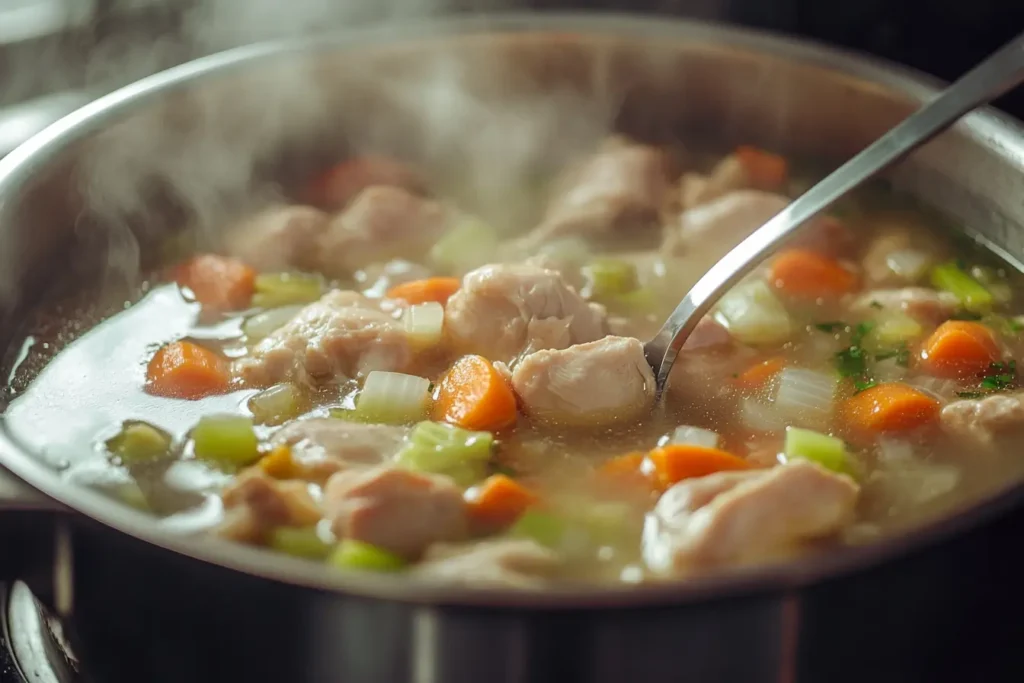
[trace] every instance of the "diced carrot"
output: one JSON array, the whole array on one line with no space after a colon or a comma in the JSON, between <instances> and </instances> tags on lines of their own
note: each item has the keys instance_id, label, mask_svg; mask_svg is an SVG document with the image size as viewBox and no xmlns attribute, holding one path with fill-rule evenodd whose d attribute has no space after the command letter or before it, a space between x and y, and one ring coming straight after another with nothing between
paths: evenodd
<instances>
[{"instance_id":1,"label":"diced carrot","mask_svg":"<svg viewBox=\"0 0 1024 683\"><path fill-rule=\"evenodd\" d=\"M923 344L921 358L929 373L938 376L952 378L964 378L984 373L992 363L998 361L1000 354L999 349L991 330L986 326L973 321L950 320L941 324Z\"/></svg>"},{"instance_id":2,"label":"diced carrot","mask_svg":"<svg viewBox=\"0 0 1024 683\"><path fill-rule=\"evenodd\" d=\"M206 308L218 310L236 310L244 308L250 304L255 287L256 271L237 259L213 254L198 255L174 268L172 272L173 279L182 287L187 287L194 295L196 300Z\"/></svg>"},{"instance_id":3,"label":"diced carrot","mask_svg":"<svg viewBox=\"0 0 1024 683\"><path fill-rule=\"evenodd\" d=\"M785 359L781 357L774 357L754 364L733 379L733 383L736 387L747 390L754 390L762 388L778 374L785 366Z\"/></svg>"},{"instance_id":4,"label":"diced carrot","mask_svg":"<svg viewBox=\"0 0 1024 683\"><path fill-rule=\"evenodd\" d=\"M884 383L869 388L847 399L841 409L842 418L853 435L862 436L875 435L881 433L911 430L928 425L936 420L940 409L940 403L930 396L907 385L898 383Z\"/></svg>"},{"instance_id":5,"label":"diced carrot","mask_svg":"<svg viewBox=\"0 0 1024 683\"><path fill-rule=\"evenodd\" d=\"M424 183L417 173L407 166L397 161L381 156L368 155L351 159L332 166L315 177L306 189L304 200L316 206L332 210L340 210L350 201L363 190L373 185L383 185L403 188L412 192L421 193L424 188Z\"/></svg>"},{"instance_id":6,"label":"diced carrot","mask_svg":"<svg viewBox=\"0 0 1024 683\"><path fill-rule=\"evenodd\" d=\"M537 497L522 485L502 474L495 474L478 486L466 491L467 508L472 518L483 524L491 526L505 526L511 524L529 507L536 502Z\"/></svg>"},{"instance_id":7,"label":"diced carrot","mask_svg":"<svg viewBox=\"0 0 1024 683\"><path fill-rule=\"evenodd\" d=\"M491 362L481 356L469 355L459 359L441 380L433 409L435 419L445 421L465 429L493 431L504 429L515 424L517 417L517 406L514 393L505 380Z\"/></svg>"},{"instance_id":8,"label":"diced carrot","mask_svg":"<svg viewBox=\"0 0 1024 683\"><path fill-rule=\"evenodd\" d=\"M684 479L704 476L718 472L750 469L751 465L745 459L716 448L684 444L671 444L653 450L647 455L647 459L652 465L658 479L663 486L670 486Z\"/></svg>"},{"instance_id":9,"label":"diced carrot","mask_svg":"<svg viewBox=\"0 0 1024 683\"><path fill-rule=\"evenodd\" d=\"M735 150L735 154L750 180L750 184L755 188L770 191L778 191L786 181L788 176L788 164L785 158L752 146L740 146Z\"/></svg>"},{"instance_id":10,"label":"diced carrot","mask_svg":"<svg viewBox=\"0 0 1024 683\"><path fill-rule=\"evenodd\" d=\"M837 298L856 289L858 282L857 276L848 270L837 260L808 249L798 248L791 248L780 253L772 262L769 279L773 284L787 295L800 298Z\"/></svg>"},{"instance_id":11,"label":"diced carrot","mask_svg":"<svg viewBox=\"0 0 1024 683\"><path fill-rule=\"evenodd\" d=\"M391 288L387 293L388 298L401 299L412 305L430 302L435 302L445 305L447 301L461 286L461 279L453 277L433 277L425 279L402 283Z\"/></svg>"},{"instance_id":12,"label":"diced carrot","mask_svg":"<svg viewBox=\"0 0 1024 683\"><path fill-rule=\"evenodd\" d=\"M292 456L291 448L286 445L279 445L266 455L260 459L259 465L265 474L276 479L292 479L299 477L299 468L294 460Z\"/></svg>"},{"instance_id":13,"label":"diced carrot","mask_svg":"<svg viewBox=\"0 0 1024 683\"><path fill-rule=\"evenodd\" d=\"M146 390L150 393L161 396L190 399L196 399L209 395L226 392L229 387L231 378L227 363L222 357L210 350L193 343L185 341L178 341L163 347L156 352L147 367Z\"/></svg>"}]
</instances>

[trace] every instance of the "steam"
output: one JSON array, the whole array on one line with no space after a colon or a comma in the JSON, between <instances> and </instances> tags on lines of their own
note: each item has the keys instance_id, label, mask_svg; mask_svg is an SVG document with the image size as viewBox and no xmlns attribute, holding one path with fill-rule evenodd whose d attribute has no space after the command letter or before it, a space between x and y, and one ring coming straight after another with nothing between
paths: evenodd
<instances>
[{"instance_id":1,"label":"steam","mask_svg":"<svg viewBox=\"0 0 1024 683\"><path fill-rule=\"evenodd\" d=\"M516 204L516 189L542 169L560 165L594 145L612 129L624 95L615 86L607 64L595 62L586 89L572 84L541 88L523 78L520 67L497 52L481 51L467 61L466 55L438 50L416 68L387 70L365 57L270 61L163 96L159 107L147 107L114 124L83 147L75 178L81 203L74 229L88 248L103 250L106 283L129 284L139 276L139 241L187 224L212 241L237 212L270 200L282 191L267 171L279 161L281 149L300 171L347 150L393 153L462 179L471 208L521 231L529 213ZM457 0L290 0L203 0L186 14L179 31L156 42L140 36L120 36L92 49L87 70L89 86L106 91L182 61L257 41L297 37L435 15L458 9ZM18 258L0 243L0 319L16 291L1 253ZM477 0L471 9L494 9L501 0Z\"/></svg>"}]
</instances>

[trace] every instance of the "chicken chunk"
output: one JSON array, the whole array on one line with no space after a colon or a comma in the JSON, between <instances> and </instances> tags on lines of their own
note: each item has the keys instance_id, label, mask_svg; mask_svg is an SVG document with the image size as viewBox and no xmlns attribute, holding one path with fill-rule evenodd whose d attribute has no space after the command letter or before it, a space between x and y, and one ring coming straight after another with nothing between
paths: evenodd
<instances>
[{"instance_id":1,"label":"chicken chunk","mask_svg":"<svg viewBox=\"0 0 1024 683\"><path fill-rule=\"evenodd\" d=\"M522 354L544 349L564 349L571 345L601 339L607 332L606 312L602 306L585 301L557 272L529 265L486 265L464 276L462 287L448 300L445 313L445 327L453 342L465 352L482 354L490 359L509 362Z\"/></svg>"},{"instance_id":2,"label":"chicken chunk","mask_svg":"<svg viewBox=\"0 0 1024 683\"><path fill-rule=\"evenodd\" d=\"M1024 394L1019 393L1007 395L999 394L979 399L965 399L956 401L945 406L940 413L940 419L944 430L948 433L974 442L981 445L990 445L997 435L1019 431L1024 427Z\"/></svg>"},{"instance_id":3,"label":"chicken chunk","mask_svg":"<svg viewBox=\"0 0 1024 683\"><path fill-rule=\"evenodd\" d=\"M283 427L274 434L271 442L275 445L286 445L290 447L292 458L303 477L312 481L323 482L331 475L344 469L377 465L391 459L404 445L407 429L395 426L357 423L331 418L316 418L295 421Z\"/></svg>"},{"instance_id":4,"label":"chicken chunk","mask_svg":"<svg viewBox=\"0 0 1024 683\"><path fill-rule=\"evenodd\" d=\"M668 188L667 165L663 152L651 146L620 142L608 145L565 179L564 189L550 205L543 221L528 238L530 243L539 244L552 239L569 235L587 235L596 236L634 228L655 225Z\"/></svg>"},{"instance_id":5,"label":"chicken chunk","mask_svg":"<svg viewBox=\"0 0 1024 683\"><path fill-rule=\"evenodd\" d=\"M320 507L309 492L309 484L301 481L279 481L271 478L255 467L239 475L221 494L225 510L225 520L217 530L219 535L238 541L253 543L260 542L271 529L278 526L306 526L316 523L321 517Z\"/></svg>"},{"instance_id":6,"label":"chicken chunk","mask_svg":"<svg viewBox=\"0 0 1024 683\"><path fill-rule=\"evenodd\" d=\"M316 263L314 256L317 239L327 230L330 220L328 215L314 208L306 206L275 206L254 215L230 230L226 236L227 252L260 271L272 271L293 268L312 269Z\"/></svg>"},{"instance_id":7,"label":"chicken chunk","mask_svg":"<svg viewBox=\"0 0 1024 683\"><path fill-rule=\"evenodd\" d=\"M389 158L377 156L364 156L348 160L333 167L318 178L309 192L311 202L328 210L337 211L342 209L365 189L375 186L385 186L399 188L415 194L422 194L426 188L425 180L412 168Z\"/></svg>"},{"instance_id":8,"label":"chicken chunk","mask_svg":"<svg viewBox=\"0 0 1024 683\"><path fill-rule=\"evenodd\" d=\"M556 424L584 426L605 425L636 420L651 408L655 393L655 377L645 358L642 342L634 338L608 336L596 341L572 346L563 350L542 350L524 357L512 372L512 385L521 403L523 411L537 421Z\"/></svg>"},{"instance_id":9,"label":"chicken chunk","mask_svg":"<svg viewBox=\"0 0 1024 683\"><path fill-rule=\"evenodd\" d=\"M315 246L318 269L332 276L348 275L369 263L404 256L420 256L443 234L449 223L449 212L439 202L421 197L399 188L375 185L361 192L344 211L335 218L318 240Z\"/></svg>"},{"instance_id":10,"label":"chicken chunk","mask_svg":"<svg viewBox=\"0 0 1024 683\"><path fill-rule=\"evenodd\" d=\"M560 567L561 561L555 553L532 540L518 539L496 539L461 545L442 544L434 546L427 551L422 564L416 568L415 573L421 576L442 581L491 586L502 586L527 589L544 587L546 579Z\"/></svg>"},{"instance_id":11,"label":"chicken chunk","mask_svg":"<svg viewBox=\"0 0 1024 683\"><path fill-rule=\"evenodd\" d=\"M923 322L935 324L949 318L958 308L959 302L956 296L950 293L919 287L908 287L900 289L873 290L858 297L851 305L852 311L867 312L877 308L902 311L911 317Z\"/></svg>"},{"instance_id":12,"label":"chicken chunk","mask_svg":"<svg viewBox=\"0 0 1024 683\"><path fill-rule=\"evenodd\" d=\"M460 541L466 535L468 523L462 492L446 477L423 474L386 465L374 468L344 470L332 476L325 487L324 504L336 535L368 543L410 559L417 559L432 543Z\"/></svg>"},{"instance_id":13,"label":"chicken chunk","mask_svg":"<svg viewBox=\"0 0 1024 683\"><path fill-rule=\"evenodd\" d=\"M643 539L643 556L651 570L663 573L735 564L745 564L784 557L806 542L835 534L852 521L859 492L859 486L849 477L833 473L809 461L798 460L767 470L720 473L681 482L664 493L645 523Z\"/></svg>"},{"instance_id":14,"label":"chicken chunk","mask_svg":"<svg viewBox=\"0 0 1024 683\"><path fill-rule=\"evenodd\" d=\"M412 355L408 338L403 326L392 314L387 301L373 301L355 292L334 290L324 295L320 300L305 307L290 321L257 344L248 356L236 361L235 371L249 385L263 386L284 381L295 381L311 385L323 385L341 378L352 378L364 375L374 370L400 370L406 366Z\"/></svg>"},{"instance_id":15,"label":"chicken chunk","mask_svg":"<svg viewBox=\"0 0 1024 683\"><path fill-rule=\"evenodd\" d=\"M736 155L729 155L718 162L708 175L696 173L685 173L679 182L680 200L683 209L689 209L707 203L735 190L748 189L750 185L749 175Z\"/></svg>"},{"instance_id":16,"label":"chicken chunk","mask_svg":"<svg viewBox=\"0 0 1024 683\"><path fill-rule=\"evenodd\" d=\"M691 251L698 251L710 260L719 259L754 231L784 209L791 202L786 196L758 190L745 189L730 192L682 212L676 225L666 226L662 250L667 256L678 256ZM803 229L805 234L795 240L793 244L831 255L841 255L850 247L850 239L846 228L835 219L826 216L816 219Z\"/></svg>"}]
</instances>

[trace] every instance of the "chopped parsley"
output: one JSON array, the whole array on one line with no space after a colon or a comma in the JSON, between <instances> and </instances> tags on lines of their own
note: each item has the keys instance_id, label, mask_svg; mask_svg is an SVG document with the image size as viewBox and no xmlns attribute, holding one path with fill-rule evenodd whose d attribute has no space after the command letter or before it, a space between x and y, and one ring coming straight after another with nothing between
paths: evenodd
<instances>
[{"instance_id":1,"label":"chopped parsley","mask_svg":"<svg viewBox=\"0 0 1024 683\"><path fill-rule=\"evenodd\" d=\"M867 369L866 364L866 353L858 346L852 345L836 354L836 366L841 376L846 378L853 377L857 377L865 374Z\"/></svg>"},{"instance_id":2,"label":"chopped parsley","mask_svg":"<svg viewBox=\"0 0 1024 683\"><path fill-rule=\"evenodd\" d=\"M873 379L858 379L854 381L854 385L856 393L858 393L872 387L876 386L877 382Z\"/></svg>"},{"instance_id":3,"label":"chopped parsley","mask_svg":"<svg viewBox=\"0 0 1024 683\"><path fill-rule=\"evenodd\" d=\"M846 323L839 321L830 322L817 323L813 326L822 332L831 333L847 328Z\"/></svg>"},{"instance_id":4,"label":"chopped parsley","mask_svg":"<svg viewBox=\"0 0 1024 683\"><path fill-rule=\"evenodd\" d=\"M874 329L876 323L870 322L860 322L854 329L851 338L851 346L859 346L862 344L864 337Z\"/></svg>"},{"instance_id":5,"label":"chopped parsley","mask_svg":"<svg viewBox=\"0 0 1024 683\"><path fill-rule=\"evenodd\" d=\"M986 395L984 392L976 391L963 391L959 392L956 392L956 395L961 398L965 398L972 399L980 398Z\"/></svg>"},{"instance_id":6,"label":"chopped parsley","mask_svg":"<svg viewBox=\"0 0 1024 683\"><path fill-rule=\"evenodd\" d=\"M878 309L880 310L884 308L884 305L880 302L876 300L874 300L870 302L870 306L873 308Z\"/></svg>"},{"instance_id":7,"label":"chopped parsley","mask_svg":"<svg viewBox=\"0 0 1024 683\"><path fill-rule=\"evenodd\" d=\"M1017 377L1016 372L1016 364L1013 359L1006 363L991 363L987 373L983 378L981 382L981 389L989 391L998 391L1012 387L1015 385Z\"/></svg>"},{"instance_id":8,"label":"chopped parsley","mask_svg":"<svg viewBox=\"0 0 1024 683\"><path fill-rule=\"evenodd\" d=\"M949 318L954 320L977 321L982 319L982 314L977 313L966 310L959 310Z\"/></svg>"},{"instance_id":9,"label":"chopped parsley","mask_svg":"<svg viewBox=\"0 0 1024 683\"><path fill-rule=\"evenodd\" d=\"M1011 318L1008 323L1011 331L1018 332L1024 329L1024 323L1015 318Z\"/></svg>"},{"instance_id":10,"label":"chopped parsley","mask_svg":"<svg viewBox=\"0 0 1024 683\"><path fill-rule=\"evenodd\" d=\"M875 360L879 362L895 358L897 365L904 368L909 367L910 354L910 350L905 342L899 345L896 349L881 351L875 355Z\"/></svg>"}]
</instances>

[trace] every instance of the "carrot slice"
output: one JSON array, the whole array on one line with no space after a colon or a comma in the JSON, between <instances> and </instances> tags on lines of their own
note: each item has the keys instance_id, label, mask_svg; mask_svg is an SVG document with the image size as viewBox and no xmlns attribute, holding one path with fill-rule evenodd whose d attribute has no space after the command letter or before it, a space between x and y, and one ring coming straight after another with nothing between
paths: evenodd
<instances>
[{"instance_id":1,"label":"carrot slice","mask_svg":"<svg viewBox=\"0 0 1024 683\"><path fill-rule=\"evenodd\" d=\"M733 383L736 387L747 390L754 390L762 388L778 374L785 366L785 359L781 357L774 357L754 364L733 379Z\"/></svg>"},{"instance_id":2,"label":"carrot slice","mask_svg":"<svg viewBox=\"0 0 1024 683\"><path fill-rule=\"evenodd\" d=\"M517 405L513 391L490 361L480 356L468 355L459 359L441 380L434 406L434 417L469 430L496 431L513 425L517 418Z\"/></svg>"},{"instance_id":3,"label":"carrot slice","mask_svg":"<svg viewBox=\"0 0 1024 683\"><path fill-rule=\"evenodd\" d=\"M490 477L478 486L467 490L466 497L468 513L476 520L489 526L505 526L511 524L529 507L536 502L537 497L522 485L502 474L497 474Z\"/></svg>"},{"instance_id":4,"label":"carrot slice","mask_svg":"<svg viewBox=\"0 0 1024 683\"><path fill-rule=\"evenodd\" d=\"M598 473L603 476L613 477L630 476L639 472L645 458L646 454L639 452L631 452L626 454L614 457L602 463L598 469Z\"/></svg>"},{"instance_id":5,"label":"carrot slice","mask_svg":"<svg viewBox=\"0 0 1024 683\"><path fill-rule=\"evenodd\" d=\"M782 252L776 257L771 266L770 281L787 295L802 298L817 298L822 297L837 298L856 289L858 282L858 277L845 268L837 260L808 249L793 248Z\"/></svg>"},{"instance_id":6,"label":"carrot slice","mask_svg":"<svg viewBox=\"0 0 1024 683\"><path fill-rule=\"evenodd\" d=\"M292 456L291 448L286 445L279 445L266 455L259 460L259 465L265 474L276 479L292 479L299 477L299 468L294 460Z\"/></svg>"},{"instance_id":7,"label":"carrot slice","mask_svg":"<svg viewBox=\"0 0 1024 683\"><path fill-rule=\"evenodd\" d=\"M788 176L788 163L784 157L763 150L752 146L743 145L737 148L735 154L747 175L751 185L757 189L772 191L780 189L786 181Z\"/></svg>"},{"instance_id":8,"label":"carrot slice","mask_svg":"<svg viewBox=\"0 0 1024 683\"><path fill-rule=\"evenodd\" d=\"M840 412L849 429L857 435L872 435L886 432L905 431L925 426L935 421L940 411L940 403L930 396L907 385L898 383L883 383L867 389L847 399Z\"/></svg>"},{"instance_id":9,"label":"carrot slice","mask_svg":"<svg viewBox=\"0 0 1024 683\"><path fill-rule=\"evenodd\" d=\"M453 277L434 277L403 283L392 287L387 293L388 298L401 299L412 305L430 302L445 304L450 297L461 287L461 279Z\"/></svg>"},{"instance_id":10,"label":"carrot slice","mask_svg":"<svg viewBox=\"0 0 1024 683\"><path fill-rule=\"evenodd\" d=\"M147 367L146 391L155 395L178 398L197 399L211 394L224 393L229 387L231 378L226 361L216 353L191 342L179 341L163 347L156 352Z\"/></svg>"},{"instance_id":11,"label":"carrot slice","mask_svg":"<svg viewBox=\"0 0 1024 683\"><path fill-rule=\"evenodd\" d=\"M999 349L991 330L984 325L971 321L949 320L940 325L924 343L921 353L921 358L930 373L938 376L952 378L963 378L984 373L992 363L998 361L1000 354Z\"/></svg>"},{"instance_id":12,"label":"carrot slice","mask_svg":"<svg viewBox=\"0 0 1024 683\"><path fill-rule=\"evenodd\" d=\"M704 476L718 472L750 469L751 465L744 459L722 450L708 447L684 444L672 444L652 450L646 458L652 465L658 479L666 487L685 479Z\"/></svg>"},{"instance_id":13,"label":"carrot slice","mask_svg":"<svg viewBox=\"0 0 1024 683\"><path fill-rule=\"evenodd\" d=\"M198 255L174 268L172 272L173 279L182 287L187 287L194 295L196 300L205 307L218 310L236 310L244 308L250 304L255 288L256 271L239 260L214 254Z\"/></svg>"}]
</instances>

